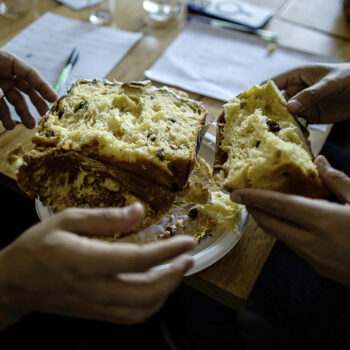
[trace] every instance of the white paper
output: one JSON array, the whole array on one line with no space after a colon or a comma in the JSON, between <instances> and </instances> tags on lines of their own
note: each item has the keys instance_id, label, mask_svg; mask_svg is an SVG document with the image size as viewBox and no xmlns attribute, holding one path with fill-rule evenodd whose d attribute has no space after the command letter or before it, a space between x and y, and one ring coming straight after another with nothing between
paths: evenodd
<instances>
[{"instance_id":1,"label":"white paper","mask_svg":"<svg viewBox=\"0 0 350 350\"><path fill-rule=\"evenodd\" d=\"M309 127L316 130L323 132L325 132L327 130L328 124L310 124Z\"/></svg>"},{"instance_id":2,"label":"white paper","mask_svg":"<svg viewBox=\"0 0 350 350\"><path fill-rule=\"evenodd\" d=\"M91 0L89 4L89 1L87 0L56 0L60 3L61 3L66 6L73 9L74 10L80 10L85 8L89 6L94 6L101 3L105 1L106 0Z\"/></svg>"},{"instance_id":3,"label":"white paper","mask_svg":"<svg viewBox=\"0 0 350 350\"><path fill-rule=\"evenodd\" d=\"M60 90L59 95L65 92L67 86L72 82L78 79L103 79L113 67L119 62L138 40L142 37L142 33L132 33L102 26L95 26L89 23L60 16L51 13L47 13L34 22L9 42L2 47L23 59L32 66L39 71L42 76L54 87L60 74L73 48L78 48L79 52L79 58L71 73L66 85ZM27 98L27 101L31 111L36 119L41 118ZM15 113L12 108L11 113L14 120L21 121Z\"/></svg>"},{"instance_id":4,"label":"white paper","mask_svg":"<svg viewBox=\"0 0 350 350\"><path fill-rule=\"evenodd\" d=\"M243 91L252 85L263 81L288 69L304 64L320 62L339 62L340 60L318 56L290 49L278 47L272 52L267 49L270 43L256 36L211 26L207 24L191 21L186 28L168 48L158 60L145 74L148 78L166 84L176 86L195 93L225 101Z\"/></svg>"}]
</instances>

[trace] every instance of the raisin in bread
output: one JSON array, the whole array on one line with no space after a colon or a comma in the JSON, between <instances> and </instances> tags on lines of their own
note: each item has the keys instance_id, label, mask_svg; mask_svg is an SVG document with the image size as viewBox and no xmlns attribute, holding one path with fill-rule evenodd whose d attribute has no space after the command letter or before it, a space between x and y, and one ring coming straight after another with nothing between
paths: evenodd
<instances>
[{"instance_id":1,"label":"raisin in bread","mask_svg":"<svg viewBox=\"0 0 350 350\"><path fill-rule=\"evenodd\" d=\"M306 130L287 109L286 101L274 82L270 80L264 85L254 85L224 105L224 111L217 121L217 138L214 170L216 182L229 191L248 187L275 190L282 192L304 195L310 197L326 198L329 194L319 177L316 167L313 162L313 156L307 138Z\"/></svg>"},{"instance_id":2,"label":"raisin in bread","mask_svg":"<svg viewBox=\"0 0 350 350\"><path fill-rule=\"evenodd\" d=\"M90 207L124 206L138 200L145 204L146 214L144 220L135 230L149 225L160 218L170 208L175 197L174 192L183 188L194 166L202 126L204 125L207 112L201 103L190 99L175 90L152 87L149 81L129 83L81 80L75 83L68 93L59 99L44 118L39 121L38 130L32 140L36 147L22 157L14 152L9 158L18 167L17 178L20 187L33 198L38 198L46 205L50 205L55 212L71 206Z\"/></svg>"}]
</instances>

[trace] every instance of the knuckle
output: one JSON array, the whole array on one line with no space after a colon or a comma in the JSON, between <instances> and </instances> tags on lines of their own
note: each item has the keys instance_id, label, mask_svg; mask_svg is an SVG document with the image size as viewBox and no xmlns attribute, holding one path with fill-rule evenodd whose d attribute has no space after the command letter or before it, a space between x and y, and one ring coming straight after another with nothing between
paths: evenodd
<instances>
[{"instance_id":1,"label":"knuckle","mask_svg":"<svg viewBox=\"0 0 350 350\"><path fill-rule=\"evenodd\" d=\"M135 272L148 270L149 264L149 260L145 251L143 247L141 246L136 245L132 247L131 246L128 250L128 263L130 270Z\"/></svg>"},{"instance_id":2,"label":"knuckle","mask_svg":"<svg viewBox=\"0 0 350 350\"><path fill-rule=\"evenodd\" d=\"M64 226L68 225L73 221L77 219L79 219L80 216L78 210L75 208L68 208L66 209L65 209L56 215L56 218L59 224Z\"/></svg>"},{"instance_id":3,"label":"knuckle","mask_svg":"<svg viewBox=\"0 0 350 350\"><path fill-rule=\"evenodd\" d=\"M110 232L111 233L115 232L115 225L119 222L124 220L123 216L121 215L119 210L114 208L103 208L105 209L101 209L101 210L98 214L103 221L105 225L105 226Z\"/></svg>"},{"instance_id":4,"label":"knuckle","mask_svg":"<svg viewBox=\"0 0 350 350\"><path fill-rule=\"evenodd\" d=\"M304 90L300 95L300 99L301 99L303 103L314 104L316 104L318 101L320 96L320 92L321 92L319 87L313 87L313 86L308 89Z\"/></svg>"},{"instance_id":5,"label":"knuckle","mask_svg":"<svg viewBox=\"0 0 350 350\"><path fill-rule=\"evenodd\" d=\"M332 232L334 229L334 220L330 220L329 214L330 214L328 210L323 208L319 208L317 211L309 214L310 218L314 224L314 227L317 229L318 233L324 235L322 236L327 236L328 232ZM315 242L317 245L321 242Z\"/></svg>"},{"instance_id":6,"label":"knuckle","mask_svg":"<svg viewBox=\"0 0 350 350\"><path fill-rule=\"evenodd\" d=\"M273 213L279 213L283 207L281 204L281 203L278 198L274 195L273 195L266 204L268 207L270 212Z\"/></svg>"},{"instance_id":7,"label":"knuckle","mask_svg":"<svg viewBox=\"0 0 350 350\"><path fill-rule=\"evenodd\" d=\"M327 175L335 181L347 181L350 179L341 171L337 170L333 168L328 168L327 171Z\"/></svg>"},{"instance_id":8,"label":"knuckle","mask_svg":"<svg viewBox=\"0 0 350 350\"><path fill-rule=\"evenodd\" d=\"M328 90L334 92L337 88L339 85L339 81L336 77L332 76L328 76L324 78L323 79L323 87Z\"/></svg>"},{"instance_id":9,"label":"knuckle","mask_svg":"<svg viewBox=\"0 0 350 350\"><path fill-rule=\"evenodd\" d=\"M63 261L63 256L61 260L64 270L77 278L77 282L82 281L89 277L94 276L94 269L90 267L92 266L89 264L85 264L81 263L81 256L79 255L73 255L69 258L66 257ZM84 244L80 244L81 246L81 250L84 251ZM81 240L84 241L84 238Z\"/></svg>"}]
</instances>

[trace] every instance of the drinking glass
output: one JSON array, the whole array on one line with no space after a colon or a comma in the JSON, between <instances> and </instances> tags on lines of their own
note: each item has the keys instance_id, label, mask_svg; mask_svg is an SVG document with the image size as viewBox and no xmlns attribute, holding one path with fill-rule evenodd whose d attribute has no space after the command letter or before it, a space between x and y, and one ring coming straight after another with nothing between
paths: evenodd
<instances>
[{"instance_id":1,"label":"drinking glass","mask_svg":"<svg viewBox=\"0 0 350 350\"><path fill-rule=\"evenodd\" d=\"M106 0L101 3L95 5L96 1L90 0L88 0L88 7L90 8L89 21L91 23L97 25L103 24L107 23L111 21L112 17L111 11L109 9L109 2L110 1Z\"/></svg>"},{"instance_id":2,"label":"drinking glass","mask_svg":"<svg viewBox=\"0 0 350 350\"><path fill-rule=\"evenodd\" d=\"M37 1L38 0L0 0L0 14L4 15L4 16L12 18L17 17L24 15L34 9L36 5Z\"/></svg>"},{"instance_id":3,"label":"drinking glass","mask_svg":"<svg viewBox=\"0 0 350 350\"><path fill-rule=\"evenodd\" d=\"M143 7L145 11L148 15L151 20L158 22L165 22L170 20L178 16L182 9L184 5L185 1L183 0L143 0Z\"/></svg>"}]
</instances>

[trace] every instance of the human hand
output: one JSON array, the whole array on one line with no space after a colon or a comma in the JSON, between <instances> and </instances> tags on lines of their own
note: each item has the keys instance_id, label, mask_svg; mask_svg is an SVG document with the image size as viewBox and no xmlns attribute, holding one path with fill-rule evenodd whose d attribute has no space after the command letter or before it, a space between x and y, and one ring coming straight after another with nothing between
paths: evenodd
<instances>
[{"instance_id":1,"label":"human hand","mask_svg":"<svg viewBox=\"0 0 350 350\"><path fill-rule=\"evenodd\" d=\"M28 95L32 103L41 115L45 114L49 108L45 100L51 102L55 102L57 98L57 94L53 89L43 78L39 73L25 62L11 53L4 50L0 49L0 119L7 130L13 129L15 125L11 117L9 109L5 99L15 107L16 112L21 119L24 125L28 128L33 128L35 125L35 121L28 108L22 92Z\"/></svg>"},{"instance_id":2,"label":"human hand","mask_svg":"<svg viewBox=\"0 0 350 350\"><path fill-rule=\"evenodd\" d=\"M308 65L293 69L271 78L285 95L287 101L287 106L291 113L298 114L306 119L311 123L331 123L343 121L350 118L350 63L343 63L341 64L326 64Z\"/></svg>"},{"instance_id":3,"label":"human hand","mask_svg":"<svg viewBox=\"0 0 350 350\"><path fill-rule=\"evenodd\" d=\"M267 190L249 189L237 190L230 196L234 202L246 205L248 211L264 231L283 241L314 267L322 275L350 287L350 205L350 178L343 173L331 167L325 157L319 156L315 161L320 175L323 181L334 194L344 205L322 200L311 199L299 196L284 194Z\"/></svg>"},{"instance_id":4,"label":"human hand","mask_svg":"<svg viewBox=\"0 0 350 350\"><path fill-rule=\"evenodd\" d=\"M5 310L14 323L21 316L34 311L38 311L107 321L125 324L134 324L142 321L159 310L168 296L177 286L185 273L193 264L192 257L182 254L194 248L196 242L189 236L180 236L142 246L129 243L112 243L80 236L79 234L94 234L108 235L128 229L143 216L143 208L139 203L125 208L91 209L68 209L34 226L22 234L16 241L0 252L0 309ZM170 267L151 274L144 273L150 268L175 258ZM0 318L0 330L9 324Z\"/></svg>"}]
</instances>

